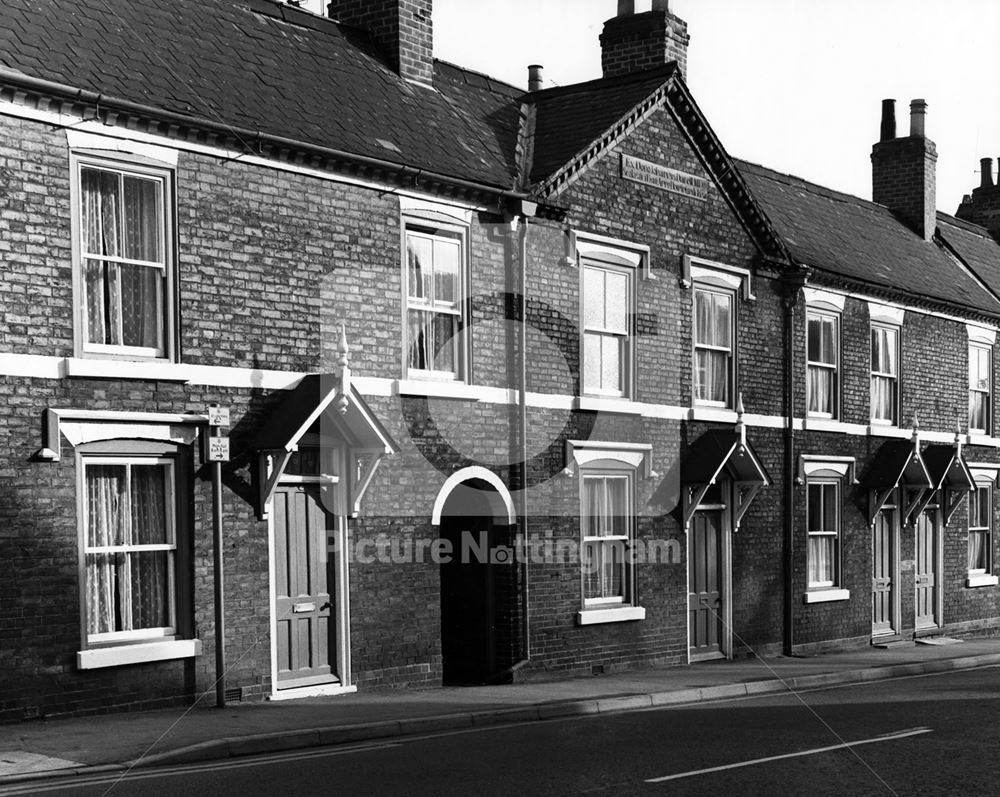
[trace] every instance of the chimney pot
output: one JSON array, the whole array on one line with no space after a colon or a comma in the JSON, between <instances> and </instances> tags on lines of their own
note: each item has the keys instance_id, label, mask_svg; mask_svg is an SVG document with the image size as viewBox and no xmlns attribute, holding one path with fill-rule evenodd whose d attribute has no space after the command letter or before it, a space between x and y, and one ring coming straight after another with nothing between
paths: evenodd
<instances>
[{"instance_id":1,"label":"chimney pot","mask_svg":"<svg viewBox=\"0 0 1000 797\"><path fill-rule=\"evenodd\" d=\"M992 173L992 158L980 158L981 172L981 188L988 188L994 185Z\"/></svg>"},{"instance_id":2,"label":"chimney pot","mask_svg":"<svg viewBox=\"0 0 1000 797\"><path fill-rule=\"evenodd\" d=\"M618 0L617 9L617 16L619 17L635 15L635 4L634 0Z\"/></svg>"},{"instance_id":3,"label":"chimney pot","mask_svg":"<svg viewBox=\"0 0 1000 797\"><path fill-rule=\"evenodd\" d=\"M669 12L669 0L653 0L652 5L652 11L660 11Z\"/></svg>"},{"instance_id":4,"label":"chimney pot","mask_svg":"<svg viewBox=\"0 0 1000 797\"><path fill-rule=\"evenodd\" d=\"M925 121L927 105L926 101L922 99L913 99L910 104L910 110L911 114L910 121L910 136L925 137Z\"/></svg>"},{"instance_id":5,"label":"chimney pot","mask_svg":"<svg viewBox=\"0 0 1000 797\"><path fill-rule=\"evenodd\" d=\"M880 135L880 141L886 141L895 139L896 135L895 106L895 99L883 99L882 104L882 109Z\"/></svg>"},{"instance_id":6,"label":"chimney pot","mask_svg":"<svg viewBox=\"0 0 1000 797\"><path fill-rule=\"evenodd\" d=\"M543 83L543 66L538 64L528 65L528 91L533 92L541 90Z\"/></svg>"}]
</instances>

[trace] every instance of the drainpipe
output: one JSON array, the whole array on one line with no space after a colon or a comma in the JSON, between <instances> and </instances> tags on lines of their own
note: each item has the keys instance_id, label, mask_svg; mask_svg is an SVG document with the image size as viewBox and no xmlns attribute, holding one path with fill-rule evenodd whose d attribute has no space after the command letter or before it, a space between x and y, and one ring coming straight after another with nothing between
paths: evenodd
<instances>
[{"instance_id":1,"label":"drainpipe","mask_svg":"<svg viewBox=\"0 0 1000 797\"><path fill-rule=\"evenodd\" d=\"M796 475L794 430L795 344L795 310L798 303L800 291L807 279L808 271L801 270L784 274L782 278L784 315L785 349L784 365L785 369L784 409L786 420L784 435L785 482L784 487L785 506L784 511L783 579L784 583L784 628L783 649L786 656L793 656L794 588L794 523Z\"/></svg>"},{"instance_id":2,"label":"drainpipe","mask_svg":"<svg viewBox=\"0 0 1000 797\"><path fill-rule=\"evenodd\" d=\"M521 622L520 659L509 667L496 675L496 681L508 676L513 679L515 673L526 665L530 658L529 569L527 550L529 527L528 519L527 466L528 461L526 380L527 376L527 301L526 297L528 218L534 216L537 206L529 202L521 201L508 204L507 223L508 252L519 261L513 272L509 295L516 298L516 304L511 309L516 321L516 362L513 377L517 384L518 404L513 447L521 459L516 472L516 501L523 544L519 550L521 574Z\"/></svg>"},{"instance_id":3,"label":"drainpipe","mask_svg":"<svg viewBox=\"0 0 1000 797\"><path fill-rule=\"evenodd\" d=\"M527 468L528 461L526 380L527 376L527 300L526 300L528 216L524 215L519 235L519 271L518 282L520 330L518 359L519 363L519 415L518 422L521 447L520 458L519 511L521 515L521 530L525 546L525 553L522 564L522 635L521 660L512 666L512 672L527 664L530 658L529 578L529 564L527 552L529 525L528 521Z\"/></svg>"}]
</instances>

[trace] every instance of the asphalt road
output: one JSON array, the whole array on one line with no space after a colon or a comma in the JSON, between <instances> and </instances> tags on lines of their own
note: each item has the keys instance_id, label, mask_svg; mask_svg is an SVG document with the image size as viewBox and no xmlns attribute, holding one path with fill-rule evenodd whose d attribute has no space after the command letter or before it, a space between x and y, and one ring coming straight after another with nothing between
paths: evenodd
<instances>
[{"instance_id":1,"label":"asphalt road","mask_svg":"<svg viewBox=\"0 0 1000 797\"><path fill-rule=\"evenodd\" d=\"M119 797L173 795L308 796L427 795L703 795L956 795L995 793L1000 739L1000 668L985 668L786 695L725 701L682 708L658 709L434 735L359 746L321 749L158 770L135 771L128 776L50 781L0 790L0 795L30 794Z\"/></svg>"}]
</instances>

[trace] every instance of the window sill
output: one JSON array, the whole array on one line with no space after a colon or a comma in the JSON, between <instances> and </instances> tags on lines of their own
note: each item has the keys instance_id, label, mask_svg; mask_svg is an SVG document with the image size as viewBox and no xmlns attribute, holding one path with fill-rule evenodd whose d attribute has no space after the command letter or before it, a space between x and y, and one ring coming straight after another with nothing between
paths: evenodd
<instances>
[{"instance_id":1,"label":"window sill","mask_svg":"<svg viewBox=\"0 0 1000 797\"><path fill-rule=\"evenodd\" d=\"M506 401L509 392L504 388L494 388L468 384L464 382L443 380L425 379L402 379L394 381L393 392L402 396L413 396L435 398L447 398L480 401L498 401Z\"/></svg>"},{"instance_id":2,"label":"window sill","mask_svg":"<svg viewBox=\"0 0 1000 797\"><path fill-rule=\"evenodd\" d=\"M893 424L872 422L868 429L868 435L876 437L884 437L904 439L912 436L911 430L901 428Z\"/></svg>"},{"instance_id":3,"label":"window sill","mask_svg":"<svg viewBox=\"0 0 1000 797\"><path fill-rule=\"evenodd\" d=\"M193 640L172 640L85 650L77 652L77 668L83 670L192 657L200 655L202 648L201 640Z\"/></svg>"},{"instance_id":4,"label":"window sill","mask_svg":"<svg viewBox=\"0 0 1000 797\"><path fill-rule=\"evenodd\" d=\"M644 607L628 606L606 609L585 609L578 612L576 618L578 626L640 620L644 620L646 612Z\"/></svg>"},{"instance_id":5,"label":"window sill","mask_svg":"<svg viewBox=\"0 0 1000 797\"><path fill-rule=\"evenodd\" d=\"M1000 581L997 575L983 574L968 574L966 581L966 587L971 588L997 586Z\"/></svg>"},{"instance_id":6,"label":"window sill","mask_svg":"<svg viewBox=\"0 0 1000 797\"><path fill-rule=\"evenodd\" d=\"M865 435L869 433L870 426L866 424L849 423L834 418L817 416L808 416L804 419L802 427L805 431L816 431L835 432L849 434Z\"/></svg>"},{"instance_id":7,"label":"window sill","mask_svg":"<svg viewBox=\"0 0 1000 797\"><path fill-rule=\"evenodd\" d=\"M803 594L803 603L808 604L841 601L845 601L850 599L850 591L846 589L830 588L832 589L819 589L815 591L807 592Z\"/></svg>"},{"instance_id":8,"label":"window sill","mask_svg":"<svg viewBox=\"0 0 1000 797\"><path fill-rule=\"evenodd\" d=\"M642 415L642 408L630 399L625 397L578 396L574 400L573 409L581 411L604 412L631 415Z\"/></svg>"},{"instance_id":9,"label":"window sill","mask_svg":"<svg viewBox=\"0 0 1000 797\"><path fill-rule=\"evenodd\" d=\"M92 358L64 358L64 364L66 377L80 377L122 379L136 379L180 382L185 383L189 381L189 376L182 368L177 368L175 363L165 359L139 359L135 360L94 357Z\"/></svg>"},{"instance_id":10,"label":"window sill","mask_svg":"<svg viewBox=\"0 0 1000 797\"><path fill-rule=\"evenodd\" d=\"M697 404L691 408L690 417L692 421L700 421L735 423L738 419L737 413L733 410L719 405Z\"/></svg>"},{"instance_id":11,"label":"window sill","mask_svg":"<svg viewBox=\"0 0 1000 797\"><path fill-rule=\"evenodd\" d=\"M982 433L970 432L967 437L967 444L972 445L977 445L993 447L1000 447L1000 438L995 437Z\"/></svg>"}]
</instances>

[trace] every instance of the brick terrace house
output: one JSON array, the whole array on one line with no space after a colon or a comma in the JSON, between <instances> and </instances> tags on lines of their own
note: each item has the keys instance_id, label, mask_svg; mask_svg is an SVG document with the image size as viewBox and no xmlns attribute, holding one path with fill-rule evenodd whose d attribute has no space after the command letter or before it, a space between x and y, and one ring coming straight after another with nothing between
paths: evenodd
<instances>
[{"instance_id":1,"label":"brick terrace house","mask_svg":"<svg viewBox=\"0 0 1000 797\"><path fill-rule=\"evenodd\" d=\"M933 146L920 134L876 145L875 201L863 202L729 158L685 85L687 27L659 0L643 15L625 1L602 33L603 79L545 90L534 72L527 92L433 58L430 0L282 4L271 0L61 2L10 0L0 30L0 390L6 401L0 471L0 636L0 720L189 701L214 686L216 645L213 510L221 509L227 693L234 699L276 699L384 686L474 683L699 661L759 650L798 649L991 628L997 621L993 484L998 466L992 354L1000 311L1000 250L983 229L933 211ZM216 498L207 442L213 404L229 410L229 452ZM914 147L922 152L915 178L906 169Z\"/></svg>"},{"instance_id":2,"label":"brick terrace house","mask_svg":"<svg viewBox=\"0 0 1000 797\"><path fill-rule=\"evenodd\" d=\"M935 210L935 144L924 135L926 102L912 101L909 136L897 137L894 100L885 100L880 139L872 148L873 203L741 161L738 166L799 267L801 288L786 310L792 320L786 350L793 410L787 427L785 564L786 648L802 651L996 628L999 611L996 569L996 480L999 467L994 371L1000 266L1000 250L986 230Z\"/></svg>"}]
</instances>

